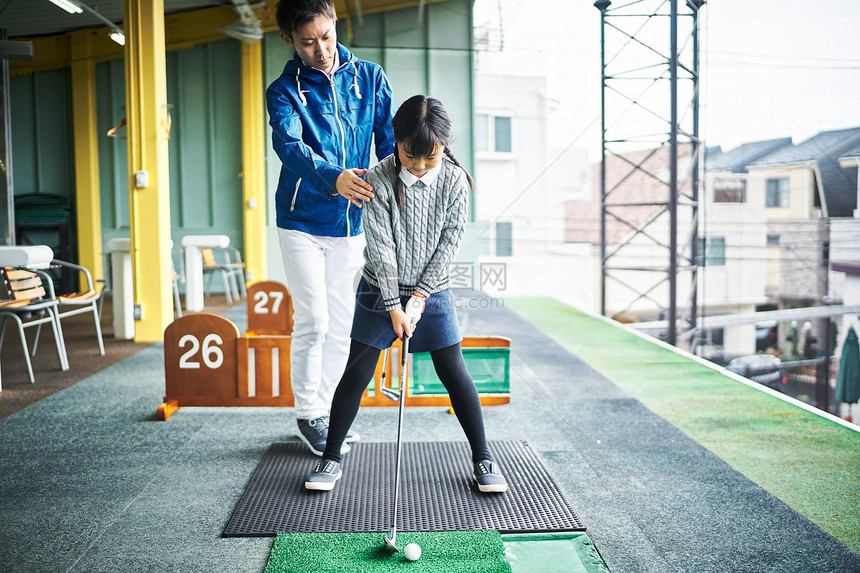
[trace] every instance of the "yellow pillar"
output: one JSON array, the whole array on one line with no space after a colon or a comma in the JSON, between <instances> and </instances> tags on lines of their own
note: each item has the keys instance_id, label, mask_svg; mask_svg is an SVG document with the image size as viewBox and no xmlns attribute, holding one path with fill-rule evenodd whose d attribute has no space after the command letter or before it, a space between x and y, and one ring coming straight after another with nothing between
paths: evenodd
<instances>
[{"instance_id":1,"label":"yellow pillar","mask_svg":"<svg viewBox=\"0 0 860 573\"><path fill-rule=\"evenodd\" d=\"M75 161L78 263L88 269L95 279L103 277L102 234L100 203L100 193L96 98L96 84L95 63L92 57L91 33L87 31L71 32L71 75Z\"/></svg>"},{"instance_id":2,"label":"yellow pillar","mask_svg":"<svg viewBox=\"0 0 860 573\"><path fill-rule=\"evenodd\" d=\"M173 310L171 274L169 168L168 148L169 118L167 105L164 18L163 0L124 0L126 101L128 144L130 235L135 304L140 306L140 318L135 321L135 341L152 342L163 340L164 329L173 321Z\"/></svg>"},{"instance_id":3,"label":"yellow pillar","mask_svg":"<svg viewBox=\"0 0 860 573\"><path fill-rule=\"evenodd\" d=\"M267 279L266 258L266 210L265 131L266 114L264 103L261 41L253 43L241 43L242 61L242 134L243 210L245 262L249 280L263 280Z\"/></svg>"}]
</instances>

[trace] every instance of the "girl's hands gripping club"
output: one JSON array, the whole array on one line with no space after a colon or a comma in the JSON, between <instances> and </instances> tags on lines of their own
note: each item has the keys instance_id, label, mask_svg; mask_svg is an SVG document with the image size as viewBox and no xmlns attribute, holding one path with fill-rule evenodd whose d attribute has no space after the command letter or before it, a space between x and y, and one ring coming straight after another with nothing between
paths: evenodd
<instances>
[{"instance_id":1,"label":"girl's hands gripping club","mask_svg":"<svg viewBox=\"0 0 860 573\"><path fill-rule=\"evenodd\" d=\"M401 339L405 336L407 337L411 337L414 330L415 326L410 320L406 313L401 309L395 309L390 311L390 315L393 328L398 338Z\"/></svg>"},{"instance_id":2,"label":"girl's hands gripping club","mask_svg":"<svg viewBox=\"0 0 860 573\"><path fill-rule=\"evenodd\" d=\"M424 311L426 297L419 293L414 293L407 302L404 308L405 313L409 319L412 325L416 325Z\"/></svg>"},{"instance_id":3,"label":"girl's hands gripping club","mask_svg":"<svg viewBox=\"0 0 860 573\"><path fill-rule=\"evenodd\" d=\"M418 293L414 293L407 302L404 309L395 309L390 312L393 328L398 337L402 339L405 333L406 337L411 337L417 323L420 319L424 309L426 297Z\"/></svg>"}]
</instances>

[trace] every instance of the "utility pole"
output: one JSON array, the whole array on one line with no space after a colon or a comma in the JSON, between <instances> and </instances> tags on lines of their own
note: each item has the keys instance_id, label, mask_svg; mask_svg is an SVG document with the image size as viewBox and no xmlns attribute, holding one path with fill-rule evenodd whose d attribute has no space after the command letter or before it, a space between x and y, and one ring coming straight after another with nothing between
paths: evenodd
<instances>
[{"instance_id":1,"label":"utility pole","mask_svg":"<svg viewBox=\"0 0 860 573\"><path fill-rule=\"evenodd\" d=\"M697 319L698 252L699 118L698 12L706 0L686 0L684 12L679 12L679 0L642 0L613 7L611 0L596 0L593 5L601 11L601 223L601 314L615 318L628 313L649 313L668 320L664 339L675 346L681 338L694 345ZM690 276L683 319L679 321L678 279L682 272ZM656 247L666 253L664 261L641 255L643 247ZM686 173L681 174L681 147L690 158ZM678 241L682 221L688 234L686 241ZM611 291L610 284L622 287Z\"/></svg>"}]
</instances>

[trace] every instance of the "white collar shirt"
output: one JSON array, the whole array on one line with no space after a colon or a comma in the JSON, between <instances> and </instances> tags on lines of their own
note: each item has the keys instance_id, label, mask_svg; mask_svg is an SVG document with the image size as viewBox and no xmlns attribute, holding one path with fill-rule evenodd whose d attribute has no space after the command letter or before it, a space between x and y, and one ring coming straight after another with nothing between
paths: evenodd
<instances>
[{"instance_id":1,"label":"white collar shirt","mask_svg":"<svg viewBox=\"0 0 860 573\"><path fill-rule=\"evenodd\" d=\"M417 177L411 173L405 167L401 167L399 175L400 179L407 187L411 187L418 182L422 182L428 188L434 184L441 170L442 162L440 161L438 165L427 171L421 178Z\"/></svg>"}]
</instances>

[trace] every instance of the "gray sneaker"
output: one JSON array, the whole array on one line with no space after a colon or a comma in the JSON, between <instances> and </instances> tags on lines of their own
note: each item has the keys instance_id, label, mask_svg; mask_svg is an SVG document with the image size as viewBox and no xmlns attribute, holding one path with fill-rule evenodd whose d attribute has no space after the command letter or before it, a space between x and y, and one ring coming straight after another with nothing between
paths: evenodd
<instances>
[{"instance_id":1,"label":"gray sneaker","mask_svg":"<svg viewBox=\"0 0 860 573\"><path fill-rule=\"evenodd\" d=\"M322 456L326 446L329 422L329 416L322 416L314 419L297 419L297 422L299 431L297 435L309 448L315 455ZM341 448L341 454L347 453L352 448L345 442Z\"/></svg>"},{"instance_id":2,"label":"gray sneaker","mask_svg":"<svg viewBox=\"0 0 860 573\"><path fill-rule=\"evenodd\" d=\"M333 489L336 483L342 476L342 471L338 462L331 460L320 460L305 482L305 488L309 490L324 491L329 491Z\"/></svg>"},{"instance_id":3,"label":"gray sneaker","mask_svg":"<svg viewBox=\"0 0 860 573\"><path fill-rule=\"evenodd\" d=\"M508 485L498 466L495 462L489 460L485 460L474 464L474 472L473 476L480 491L486 493L503 493L507 491Z\"/></svg>"}]
</instances>

